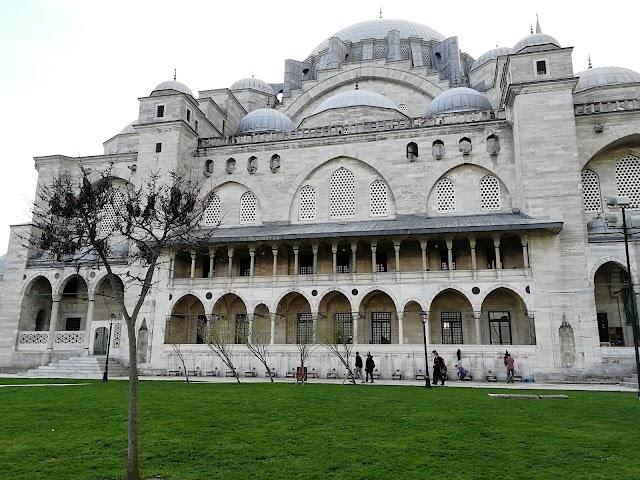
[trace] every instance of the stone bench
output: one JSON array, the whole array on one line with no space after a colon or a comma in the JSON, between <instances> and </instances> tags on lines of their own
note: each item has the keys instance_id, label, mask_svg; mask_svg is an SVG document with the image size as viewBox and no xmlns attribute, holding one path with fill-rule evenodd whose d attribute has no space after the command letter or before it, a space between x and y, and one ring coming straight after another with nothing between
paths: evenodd
<instances>
[{"instance_id":1,"label":"stone bench","mask_svg":"<svg viewBox=\"0 0 640 480\"><path fill-rule=\"evenodd\" d=\"M210 371L205 371L205 376L210 377L217 377L218 375L218 371L216 370L208 370Z\"/></svg>"},{"instance_id":2,"label":"stone bench","mask_svg":"<svg viewBox=\"0 0 640 480\"><path fill-rule=\"evenodd\" d=\"M486 381L489 382L497 382L497 376L493 375L487 375L486 377Z\"/></svg>"},{"instance_id":3,"label":"stone bench","mask_svg":"<svg viewBox=\"0 0 640 480\"><path fill-rule=\"evenodd\" d=\"M402 380L402 376L404 375L398 371L397 371L392 374L392 380Z\"/></svg>"},{"instance_id":4,"label":"stone bench","mask_svg":"<svg viewBox=\"0 0 640 480\"><path fill-rule=\"evenodd\" d=\"M256 377L256 372L252 370L253 371L245 371L244 373L245 377Z\"/></svg>"},{"instance_id":5,"label":"stone bench","mask_svg":"<svg viewBox=\"0 0 640 480\"><path fill-rule=\"evenodd\" d=\"M233 371L225 371L225 376L228 377L235 377L236 375L237 374Z\"/></svg>"},{"instance_id":6,"label":"stone bench","mask_svg":"<svg viewBox=\"0 0 640 480\"><path fill-rule=\"evenodd\" d=\"M328 372L327 375L327 379L337 379L338 377L336 372Z\"/></svg>"},{"instance_id":7,"label":"stone bench","mask_svg":"<svg viewBox=\"0 0 640 480\"><path fill-rule=\"evenodd\" d=\"M178 376L182 375L181 374L181 370L169 370L169 376L173 375Z\"/></svg>"}]
</instances>

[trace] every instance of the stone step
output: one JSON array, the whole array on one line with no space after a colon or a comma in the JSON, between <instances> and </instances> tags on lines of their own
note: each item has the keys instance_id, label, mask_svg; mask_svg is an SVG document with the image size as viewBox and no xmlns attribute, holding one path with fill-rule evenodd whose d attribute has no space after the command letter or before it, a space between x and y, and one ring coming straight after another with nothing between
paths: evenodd
<instances>
[{"instance_id":1,"label":"stone step","mask_svg":"<svg viewBox=\"0 0 640 480\"><path fill-rule=\"evenodd\" d=\"M26 376L43 377L63 377L98 378L103 375L106 362L106 356L94 357L76 357L68 359L63 359L53 363L26 371ZM109 375L114 377L127 376L127 369L116 360L109 358Z\"/></svg>"}]
</instances>

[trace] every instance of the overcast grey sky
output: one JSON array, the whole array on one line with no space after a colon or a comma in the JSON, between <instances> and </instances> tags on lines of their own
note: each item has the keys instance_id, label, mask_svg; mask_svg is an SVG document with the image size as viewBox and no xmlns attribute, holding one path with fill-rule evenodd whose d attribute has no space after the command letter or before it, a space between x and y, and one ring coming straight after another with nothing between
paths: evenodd
<instances>
[{"instance_id":1,"label":"overcast grey sky","mask_svg":"<svg viewBox=\"0 0 640 480\"><path fill-rule=\"evenodd\" d=\"M640 1L612 0L605 2L567 2L542 0L535 2L493 1L460 1L456 2L328 0L318 2L281 0L277 2L247 0L239 2L198 1L74 0L0 0L0 108L1 161L5 171L0 177L0 253L6 252L10 224L29 222L28 205L33 198L37 176L33 166L33 156L60 154L72 156L102 154L102 143L138 117L138 98L148 96L157 84L176 76L194 91L227 87L237 80L253 75L270 83L282 82L285 58L303 60L323 40L348 25L377 18L381 7L383 18L406 19L427 25L446 36L458 36L461 49L475 58L497 45L511 47L527 34L538 13L542 31L555 37L563 47L573 46L574 71L586 70L588 53L594 66L618 66L640 71L639 39Z\"/></svg>"}]
</instances>

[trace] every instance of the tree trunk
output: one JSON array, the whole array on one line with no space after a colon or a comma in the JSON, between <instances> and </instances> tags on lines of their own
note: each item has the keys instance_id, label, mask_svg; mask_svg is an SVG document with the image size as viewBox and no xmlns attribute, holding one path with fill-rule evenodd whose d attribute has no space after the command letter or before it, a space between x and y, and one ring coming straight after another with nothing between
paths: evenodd
<instances>
[{"instance_id":1,"label":"tree trunk","mask_svg":"<svg viewBox=\"0 0 640 480\"><path fill-rule=\"evenodd\" d=\"M137 355L137 350L135 328L135 319L130 318L127 322L127 327L129 342L129 397L128 420L128 449L127 480L140 480L138 457L139 450L138 445L138 378Z\"/></svg>"}]
</instances>

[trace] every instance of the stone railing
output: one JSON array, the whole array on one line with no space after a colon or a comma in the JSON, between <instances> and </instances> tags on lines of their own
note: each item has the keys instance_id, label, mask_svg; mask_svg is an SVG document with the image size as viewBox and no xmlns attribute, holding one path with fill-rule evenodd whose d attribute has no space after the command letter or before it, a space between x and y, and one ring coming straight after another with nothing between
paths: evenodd
<instances>
[{"instance_id":1,"label":"stone railing","mask_svg":"<svg viewBox=\"0 0 640 480\"><path fill-rule=\"evenodd\" d=\"M19 331L18 345L45 345L48 343L48 339L49 335L48 332L40 331Z\"/></svg>"},{"instance_id":2,"label":"stone railing","mask_svg":"<svg viewBox=\"0 0 640 480\"><path fill-rule=\"evenodd\" d=\"M85 333L78 331L59 331L55 332L54 341L55 344L84 344Z\"/></svg>"},{"instance_id":3,"label":"stone railing","mask_svg":"<svg viewBox=\"0 0 640 480\"><path fill-rule=\"evenodd\" d=\"M259 133L231 136L223 138L201 138L198 142L198 149L205 149L209 147L227 146L232 145L306 139L355 134L362 134L436 126L478 122L498 119L501 120L506 118L506 113L502 111L487 111L485 112L477 112L452 114L431 118L416 118L405 120L392 120L343 125L308 128L283 132L277 132Z\"/></svg>"},{"instance_id":4,"label":"stone railing","mask_svg":"<svg viewBox=\"0 0 640 480\"><path fill-rule=\"evenodd\" d=\"M587 115L599 113L615 112L635 110L640 110L640 99L630 99L628 100L621 100L605 102L599 102L580 104L574 105L575 115Z\"/></svg>"}]
</instances>

